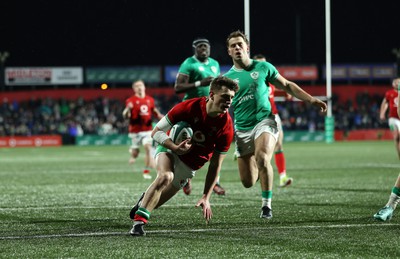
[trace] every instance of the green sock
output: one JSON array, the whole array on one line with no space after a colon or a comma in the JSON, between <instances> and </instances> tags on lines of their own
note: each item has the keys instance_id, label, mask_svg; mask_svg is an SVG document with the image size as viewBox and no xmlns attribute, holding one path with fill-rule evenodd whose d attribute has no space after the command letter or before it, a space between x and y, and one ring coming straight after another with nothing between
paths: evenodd
<instances>
[{"instance_id":1,"label":"green sock","mask_svg":"<svg viewBox=\"0 0 400 259\"><path fill-rule=\"evenodd\" d=\"M270 191L262 191L262 198L271 199L272 199L272 190Z\"/></svg>"},{"instance_id":2,"label":"green sock","mask_svg":"<svg viewBox=\"0 0 400 259\"><path fill-rule=\"evenodd\" d=\"M271 210L272 206L271 207L272 199L272 190L270 191L262 191L262 207L266 206L270 208Z\"/></svg>"},{"instance_id":3,"label":"green sock","mask_svg":"<svg viewBox=\"0 0 400 259\"><path fill-rule=\"evenodd\" d=\"M392 193L397 194L395 195L400 196L400 188L396 187L393 187L392 189Z\"/></svg>"},{"instance_id":4,"label":"green sock","mask_svg":"<svg viewBox=\"0 0 400 259\"><path fill-rule=\"evenodd\" d=\"M150 214L151 214L149 211L142 207L140 207L136 213L137 214L143 217L148 220L150 218Z\"/></svg>"}]
</instances>

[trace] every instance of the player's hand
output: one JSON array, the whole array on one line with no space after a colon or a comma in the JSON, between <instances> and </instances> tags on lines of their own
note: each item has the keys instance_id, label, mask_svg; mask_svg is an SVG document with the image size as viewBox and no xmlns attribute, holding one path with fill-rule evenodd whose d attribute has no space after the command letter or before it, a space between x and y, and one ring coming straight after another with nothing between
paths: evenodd
<instances>
[{"instance_id":1,"label":"player's hand","mask_svg":"<svg viewBox=\"0 0 400 259\"><path fill-rule=\"evenodd\" d=\"M174 152L178 155L182 155L188 153L192 147L191 138L188 138L180 143L177 147Z\"/></svg>"},{"instance_id":2,"label":"player's hand","mask_svg":"<svg viewBox=\"0 0 400 259\"><path fill-rule=\"evenodd\" d=\"M211 206L208 199L205 199L203 196L197 203L195 207L197 208L197 207L201 206L202 208L203 216L206 220L207 225L208 224L212 217L212 213Z\"/></svg>"},{"instance_id":3,"label":"player's hand","mask_svg":"<svg viewBox=\"0 0 400 259\"><path fill-rule=\"evenodd\" d=\"M208 77L207 77L201 80L201 86L208 86L212 83L210 82L215 78L211 76L210 76Z\"/></svg>"},{"instance_id":4,"label":"player's hand","mask_svg":"<svg viewBox=\"0 0 400 259\"><path fill-rule=\"evenodd\" d=\"M323 112L321 113L326 114L327 110L327 104L324 102L316 98L313 98L311 102L312 105L317 107L320 108L320 112Z\"/></svg>"}]
</instances>

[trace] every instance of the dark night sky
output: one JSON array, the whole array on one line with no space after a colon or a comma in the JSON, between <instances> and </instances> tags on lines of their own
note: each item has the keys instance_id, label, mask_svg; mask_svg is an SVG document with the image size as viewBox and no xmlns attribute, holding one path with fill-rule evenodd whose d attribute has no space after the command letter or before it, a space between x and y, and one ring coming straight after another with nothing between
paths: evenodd
<instances>
[{"instance_id":1,"label":"dark night sky","mask_svg":"<svg viewBox=\"0 0 400 259\"><path fill-rule=\"evenodd\" d=\"M46 1L42 0L30 1L7 0L0 3L2 13L0 20L0 52L9 51L11 55L6 62L6 66L121 66L144 65L179 65L187 56L192 55L191 42L197 36L205 36L211 41L212 49L211 56L219 60L221 64L232 64L226 52L225 39L230 32L237 29L244 30L244 0L238 0L156 0L139 1L135 0L99 0L95 1L75 0ZM325 0L250 0L251 13L251 53L265 53L273 64L310 64L323 65L325 61ZM331 0L332 15L332 60L333 64L344 63L395 63L395 57L390 50L400 47L400 0L367 1Z\"/></svg>"}]
</instances>

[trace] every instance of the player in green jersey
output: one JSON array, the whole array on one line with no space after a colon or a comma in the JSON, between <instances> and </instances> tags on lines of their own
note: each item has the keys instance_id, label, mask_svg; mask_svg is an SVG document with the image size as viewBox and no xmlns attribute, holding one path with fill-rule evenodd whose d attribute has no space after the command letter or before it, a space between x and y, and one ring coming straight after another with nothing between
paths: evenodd
<instances>
[{"instance_id":1,"label":"player in green jersey","mask_svg":"<svg viewBox=\"0 0 400 259\"><path fill-rule=\"evenodd\" d=\"M271 112L271 105L268 99L269 93L269 88L266 82L270 83L289 94L318 108L322 113L326 113L327 105L320 100L312 96L306 92L296 84L282 77L274 66L268 62L254 60L249 57L249 42L246 35L240 31L234 31L228 37L226 41L229 56L232 58L233 66L224 76L228 77L234 80L239 84L240 88L232 103L234 115L236 149L239 173L242 184L246 188L252 187L259 178L262 191L262 209L260 217L268 219L272 218L272 209L271 205L272 197L273 175L273 169L271 162L279 132L277 126L274 116Z\"/></svg>"},{"instance_id":2,"label":"player in green jersey","mask_svg":"<svg viewBox=\"0 0 400 259\"><path fill-rule=\"evenodd\" d=\"M193 41L192 45L194 49L194 55L185 59L179 69L174 88L176 93L185 93L183 100L186 100L197 97L208 96L209 92L209 87L212 79L220 75L220 66L217 60L210 57L210 44L208 40L204 38L198 38Z\"/></svg>"},{"instance_id":3,"label":"player in green jersey","mask_svg":"<svg viewBox=\"0 0 400 259\"><path fill-rule=\"evenodd\" d=\"M210 84L213 79L214 78L220 75L220 66L217 60L210 57L210 42L205 38L198 38L193 41L192 46L194 50L194 55L185 59L181 65L178 72L174 87L176 93L185 93L183 101L193 98L205 96L208 96L210 88ZM214 192L219 195L224 195L225 191L219 183L219 176L217 183L213 189ZM188 195L191 193L191 181L189 181L187 185L183 188L184 193Z\"/></svg>"}]
</instances>

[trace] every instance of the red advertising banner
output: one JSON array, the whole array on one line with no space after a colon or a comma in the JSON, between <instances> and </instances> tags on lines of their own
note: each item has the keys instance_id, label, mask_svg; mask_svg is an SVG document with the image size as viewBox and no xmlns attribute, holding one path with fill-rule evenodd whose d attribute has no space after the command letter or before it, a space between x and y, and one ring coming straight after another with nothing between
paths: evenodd
<instances>
[{"instance_id":1,"label":"red advertising banner","mask_svg":"<svg viewBox=\"0 0 400 259\"><path fill-rule=\"evenodd\" d=\"M61 67L57 68L49 67L41 67L43 68L35 67L9 67L5 69L5 85L54 85L83 84L83 67Z\"/></svg>"},{"instance_id":2,"label":"red advertising banner","mask_svg":"<svg viewBox=\"0 0 400 259\"><path fill-rule=\"evenodd\" d=\"M40 136L36 136L26 137L22 136L8 137L0 137L0 148L13 147L42 147L57 146L61 146L62 144L62 139L60 135L44 135Z\"/></svg>"},{"instance_id":3,"label":"red advertising banner","mask_svg":"<svg viewBox=\"0 0 400 259\"><path fill-rule=\"evenodd\" d=\"M374 140L392 140L393 138L392 134L390 130L391 129L368 129L364 130L352 130L346 133L341 130L337 130L336 129L334 139L335 137L335 141L353 141Z\"/></svg>"}]
</instances>

